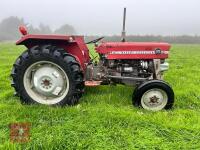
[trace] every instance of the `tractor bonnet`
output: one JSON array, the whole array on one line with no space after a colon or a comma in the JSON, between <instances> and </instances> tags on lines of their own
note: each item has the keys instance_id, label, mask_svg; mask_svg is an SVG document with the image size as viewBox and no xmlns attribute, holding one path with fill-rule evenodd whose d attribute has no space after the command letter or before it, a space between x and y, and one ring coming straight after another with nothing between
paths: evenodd
<instances>
[{"instance_id":1,"label":"tractor bonnet","mask_svg":"<svg viewBox=\"0 0 200 150\"><path fill-rule=\"evenodd\" d=\"M109 59L164 59L168 58L168 55L170 47L171 47L170 44L166 43L162 43L146 42L106 42L101 44L97 47L96 48L97 52L101 54L105 54L108 60Z\"/></svg>"}]
</instances>

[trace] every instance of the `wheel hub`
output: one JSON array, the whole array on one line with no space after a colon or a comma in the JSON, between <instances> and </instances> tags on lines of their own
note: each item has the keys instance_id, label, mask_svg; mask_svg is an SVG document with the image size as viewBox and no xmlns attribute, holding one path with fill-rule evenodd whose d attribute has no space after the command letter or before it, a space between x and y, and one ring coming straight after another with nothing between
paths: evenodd
<instances>
[{"instance_id":1,"label":"wheel hub","mask_svg":"<svg viewBox=\"0 0 200 150\"><path fill-rule=\"evenodd\" d=\"M41 81L43 82L41 84L45 86L50 86L48 85L53 84L49 81L51 80L45 79Z\"/></svg>"},{"instance_id":2,"label":"wheel hub","mask_svg":"<svg viewBox=\"0 0 200 150\"><path fill-rule=\"evenodd\" d=\"M151 107L155 106L153 107L159 106L162 102L163 98L162 94L158 91L152 91L154 90L150 91L146 93L145 93L144 97L145 95L145 99L144 103L148 106L153 106Z\"/></svg>"},{"instance_id":3,"label":"wheel hub","mask_svg":"<svg viewBox=\"0 0 200 150\"><path fill-rule=\"evenodd\" d=\"M41 83L41 86L46 89L52 88L50 87L52 86L51 79L44 78Z\"/></svg>"},{"instance_id":4,"label":"wheel hub","mask_svg":"<svg viewBox=\"0 0 200 150\"><path fill-rule=\"evenodd\" d=\"M63 78L61 74L57 69L57 68L52 67L44 65L35 71L33 78L33 85L36 90L36 91L45 96L58 96L63 89L64 87L63 82L64 84L64 82Z\"/></svg>"},{"instance_id":5,"label":"wheel hub","mask_svg":"<svg viewBox=\"0 0 200 150\"><path fill-rule=\"evenodd\" d=\"M166 106L168 97L167 96L166 92L161 89L155 89L157 88L146 91L143 95L141 101L141 105L142 103L143 108L150 110L156 110L154 111L160 110L164 108Z\"/></svg>"},{"instance_id":6,"label":"wheel hub","mask_svg":"<svg viewBox=\"0 0 200 150\"><path fill-rule=\"evenodd\" d=\"M155 95L154 96L150 98L150 103L158 103L159 102L159 98Z\"/></svg>"}]
</instances>

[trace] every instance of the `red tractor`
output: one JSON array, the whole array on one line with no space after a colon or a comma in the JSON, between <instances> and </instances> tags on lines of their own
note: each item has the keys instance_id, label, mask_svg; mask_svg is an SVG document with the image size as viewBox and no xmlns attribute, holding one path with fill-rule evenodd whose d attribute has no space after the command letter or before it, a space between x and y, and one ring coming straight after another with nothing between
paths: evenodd
<instances>
[{"instance_id":1,"label":"red tractor","mask_svg":"<svg viewBox=\"0 0 200 150\"><path fill-rule=\"evenodd\" d=\"M17 59L13 66L11 75L13 80L12 85L20 98L22 103L30 104L35 103L50 105L57 105L61 106L66 105L76 105L84 92L84 86L94 86L114 84L121 84L135 86L135 88L132 99L134 105L149 110L156 111L164 109L169 109L173 106L174 100L174 93L171 87L167 83L162 80L163 72L168 70L168 63L165 61L168 57L170 45L166 43L144 42L125 42L125 18L126 10L125 8L123 29L121 42L103 42L97 44L102 38L97 39L87 43L84 42L84 37L80 36L64 35L35 35L27 34L27 30L23 27L19 27L23 37L15 44L20 45L24 45L28 48ZM99 60L97 61L90 57L87 44L95 43L95 49L99 56Z\"/></svg>"}]
</instances>

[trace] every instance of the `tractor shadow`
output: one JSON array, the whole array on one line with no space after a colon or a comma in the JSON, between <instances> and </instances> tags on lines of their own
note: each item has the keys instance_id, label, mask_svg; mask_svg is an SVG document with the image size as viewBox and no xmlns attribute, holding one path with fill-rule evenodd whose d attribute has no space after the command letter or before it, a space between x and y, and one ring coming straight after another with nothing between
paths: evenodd
<instances>
[{"instance_id":1,"label":"tractor shadow","mask_svg":"<svg viewBox=\"0 0 200 150\"><path fill-rule=\"evenodd\" d=\"M104 103L105 104L117 106L125 106L132 105L132 96L134 89L133 87L129 87L121 85L114 86L110 85L105 85L107 86L90 87L86 87L85 90L85 92L81 100L81 103L91 104L93 105L98 104L96 105Z\"/></svg>"}]
</instances>

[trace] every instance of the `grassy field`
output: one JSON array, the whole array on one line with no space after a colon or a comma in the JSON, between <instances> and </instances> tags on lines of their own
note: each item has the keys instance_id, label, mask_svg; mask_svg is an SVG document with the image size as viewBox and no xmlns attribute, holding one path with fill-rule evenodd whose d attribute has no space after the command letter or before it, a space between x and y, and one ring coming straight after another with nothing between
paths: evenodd
<instances>
[{"instance_id":1,"label":"grassy field","mask_svg":"<svg viewBox=\"0 0 200 150\"><path fill-rule=\"evenodd\" d=\"M26 48L22 47L16 47L14 44L0 43L0 149L78 149L149 149L200 149L200 68L200 45L173 45L170 55L169 64L170 62L170 70L166 73L165 80L171 84L175 92L176 98L174 107L171 111L151 112L136 108L132 106L131 98L134 88L122 86L104 86L93 88L86 88L86 92L78 105L74 107L56 108L35 105L31 106L20 105L19 98L13 96L13 90L10 86L10 71L15 58ZM9 124L16 122L27 122L31 123L31 137L30 142L23 144L15 143L11 143L9 137Z\"/></svg>"}]
</instances>

